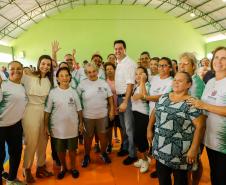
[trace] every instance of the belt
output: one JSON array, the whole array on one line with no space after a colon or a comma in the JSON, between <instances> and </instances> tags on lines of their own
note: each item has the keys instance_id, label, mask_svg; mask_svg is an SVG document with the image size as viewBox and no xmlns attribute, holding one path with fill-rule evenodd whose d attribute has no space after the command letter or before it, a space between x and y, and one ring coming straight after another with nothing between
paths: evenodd
<instances>
[{"instance_id":1,"label":"belt","mask_svg":"<svg viewBox=\"0 0 226 185\"><path fill-rule=\"evenodd\" d=\"M125 94L117 94L118 97L125 97Z\"/></svg>"}]
</instances>

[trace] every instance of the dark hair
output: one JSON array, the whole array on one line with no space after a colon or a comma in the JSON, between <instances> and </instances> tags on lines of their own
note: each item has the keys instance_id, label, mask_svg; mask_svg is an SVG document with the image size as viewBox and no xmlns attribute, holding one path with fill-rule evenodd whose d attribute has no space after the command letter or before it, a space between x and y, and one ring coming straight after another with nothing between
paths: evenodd
<instances>
[{"instance_id":1,"label":"dark hair","mask_svg":"<svg viewBox=\"0 0 226 185\"><path fill-rule=\"evenodd\" d=\"M16 63L20 65L21 65L22 69L23 68L23 64L21 62L14 60L9 63L8 64L8 68L9 68L11 64Z\"/></svg>"},{"instance_id":2,"label":"dark hair","mask_svg":"<svg viewBox=\"0 0 226 185\"><path fill-rule=\"evenodd\" d=\"M122 44L125 50L126 48L126 44L124 40L115 40L114 42L114 46L117 44Z\"/></svg>"},{"instance_id":3,"label":"dark hair","mask_svg":"<svg viewBox=\"0 0 226 185\"><path fill-rule=\"evenodd\" d=\"M48 55L41 55L38 60L37 67L37 71L36 71L32 74L37 75L38 75L40 79L40 84L41 82L41 72L39 68L40 68L41 61L44 59L47 59L51 61L50 70L46 75L50 82L52 87L53 87L53 73L52 58Z\"/></svg>"},{"instance_id":4,"label":"dark hair","mask_svg":"<svg viewBox=\"0 0 226 185\"><path fill-rule=\"evenodd\" d=\"M175 74L172 67L172 63L170 58L166 57L163 57L159 60L163 60L167 61L167 62L171 69L170 72L170 76L173 77L174 77Z\"/></svg>"},{"instance_id":5,"label":"dark hair","mask_svg":"<svg viewBox=\"0 0 226 185\"><path fill-rule=\"evenodd\" d=\"M148 51L143 51L140 55L140 56L143 55L148 55L149 59L150 57L151 59L150 54Z\"/></svg>"},{"instance_id":6,"label":"dark hair","mask_svg":"<svg viewBox=\"0 0 226 185\"><path fill-rule=\"evenodd\" d=\"M178 64L177 60L173 59L172 58L171 62L176 62L174 63Z\"/></svg>"},{"instance_id":7,"label":"dark hair","mask_svg":"<svg viewBox=\"0 0 226 185\"><path fill-rule=\"evenodd\" d=\"M64 67L60 68L59 68L56 73L56 77L59 77L59 73L62 71L67 71L70 77L70 81L68 82L71 82L72 76L69 69L70 68ZM60 84L57 80L57 84L60 85Z\"/></svg>"},{"instance_id":8,"label":"dark hair","mask_svg":"<svg viewBox=\"0 0 226 185\"><path fill-rule=\"evenodd\" d=\"M108 55L107 58L108 59L112 54L115 58L116 59L117 59L115 55L115 54L112 53Z\"/></svg>"},{"instance_id":9,"label":"dark hair","mask_svg":"<svg viewBox=\"0 0 226 185\"><path fill-rule=\"evenodd\" d=\"M181 72L177 72L175 75L178 73L181 73L185 75L188 83L191 83L192 86L192 81L193 83L191 75L187 72L183 71Z\"/></svg>"},{"instance_id":10,"label":"dark hair","mask_svg":"<svg viewBox=\"0 0 226 185\"><path fill-rule=\"evenodd\" d=\"M83 63L84 66L86 64L89 63L88 60L84 60Z\"/></svg>"},{"instance_id":11,"label":"dark hair","mask_svg":"<svg viewBox=\"0 0 226 185\"><path fill-rule=\"evenodd\" d=\"M68 56L72 56L72 54L68 53L69 54L65 54L64 57Z\"/></svg>"},{"instance_id":12,"label":"dark hair","mask_svg":"<svg viewBox=\"0 0 226 185\"><path fill-rule=\"evenodd\" d=\"M93 58L98 57L101 59L102 62L103 60L102 56L98 54L94 54L94 56L93 54L91 60L92 62Z\"/></svg>"},{"instance_id":13,"label":"dark hair","mask_svg":"<svg viewBox=\"0 0 226 185\"><path fill-rule=\"evenodd\" d=\"M114 69L115 71L116 67L113 63L109 62L106 62L104 65L104 70L106 71L107 66L112 66Z\"/></svg>"},{"instance_id":14,"label":"dark hair","mask_svg":"<svg viewBox=\"0 0 226 185\"><path fill-rule=\"evenodd\" d=\"M147 77L146 82L148 81L148 73L147 69L141 66L140 66L136 68L139 69L143 69L143 70Z\"/></svg>"},{"instance_id":15,"label":"dark hair","mask_svg":"<svg viewBox=\"0 0 226 185\"><path fill-rule=\"evenodd\" d=\"M62 64L66 64L69 69L69 64L66 62L61 62L59 65L59 69Z\"/></svg>"},{"instance_id":16,"label":"dark hair","mask_svg":"<svg viewBox=\"0 0 226 185\"><path fill-rule=\"evenodd\" d=\"M158 57L155 57L151 58L151 60L155 60L155 61L159 62L160 58Z\"/></svg>"}]
</instances>

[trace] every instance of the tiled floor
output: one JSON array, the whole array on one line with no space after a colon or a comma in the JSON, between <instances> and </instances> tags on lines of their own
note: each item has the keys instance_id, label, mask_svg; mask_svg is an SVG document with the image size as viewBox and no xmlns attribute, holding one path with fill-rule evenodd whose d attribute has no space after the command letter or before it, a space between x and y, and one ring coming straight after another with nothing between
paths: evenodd
<instances>
[{"instance_id":1,"label":"tiled floor","mask_svg":"<svg viewBox=\"0 0 226 185\"><path fill-rule=\"evenodd\" d=\"M73 179L69 173L63 180L58 180L54 177L46 179L37 179L35 184L40 185L70 185L74 184L87 185L150 185L158 185L158 179L152 179L148 176L154 169L154 161L152 161L150 167L149 172L144 174L140 174L138 169L132 166L124 166L122 163L123 158L117 157L116 153L121 144L116 143L118 144L114 144L113 152L110 156L112 160L112 163L108 165L105 165L100 158L99 155L92 152L91 159L91 164L86 168L81 168L81 162L83 158L83 146L80 145L78 154L76 159L77 163L77 167L80 173L80 177L77 179ZM208 162L205 150L202 156L202 160L204 165L204 170L200 185L210 185L209 172ZM58 169L53 165L52 160L50 154L50 148L48 145L47 156L47 166L49 170L53 170L56 174L59 169ZM18 175L20 179L23 179L22 174L22 168L20 167ZM32 170L33 174L35 174L35 166ZM7 163L5 166L6 170L8 167Z\"/></svg>"}]
</instances>

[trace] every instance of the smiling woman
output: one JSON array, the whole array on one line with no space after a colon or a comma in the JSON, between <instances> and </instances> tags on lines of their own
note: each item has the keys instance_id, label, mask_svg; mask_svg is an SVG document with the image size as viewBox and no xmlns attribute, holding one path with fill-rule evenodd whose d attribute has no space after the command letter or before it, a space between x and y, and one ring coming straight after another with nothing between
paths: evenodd
<instances>
[{"instance_id":1,"label":"smiling woman","mask_svg":"<svg viewBox=\"0 0 226 185\"><path fill-rule=\"evenodd\" d=\"M8 145L7 150L9 154L9 165L10 169L7 181L7 183L16 183L17 173L19 167L22 150L22 137L23 131L21 121L25 108L27 101L24 87L22 86L21 81L22 76L23 72L23 67L21 63L17 61L13 61L9 63L9 80L2 81L0 76L0 152L0 184L2 184L2 179L3 165L5 158L5 141Z\"/></svg>"},{"instance_id":2,"label":"smiling woman","mask_svg":"<svg viewBox=\"0 0 226 185\"><path fill-rule=\"evenodd\" d=\"M24 170L24 174L26 182L29 183L35 182L35 181L31 173L31 166L32 168L35 152L37 157L37 166L36 177L40 178L44 177L48 177L53 174L49 172L45 169L45 156L48 137L44 124L44 105L46 98L53 83L53 75L52 60L50 56L46 55L42 55L38 60L37 71L30 75L31 76L24 75L22 82L26 90L26 94L28 95L28 104L26 107L23 119L23 125L25 141L24 160L23 164Z\"/></svg>"}]
</instances>

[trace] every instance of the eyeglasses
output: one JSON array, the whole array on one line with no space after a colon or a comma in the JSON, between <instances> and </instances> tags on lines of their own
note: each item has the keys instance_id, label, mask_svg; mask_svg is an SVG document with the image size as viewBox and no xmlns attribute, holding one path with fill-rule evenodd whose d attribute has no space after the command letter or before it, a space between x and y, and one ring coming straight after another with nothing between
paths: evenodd
<instances>
[{"instance_id":1,"label":"eyeglasses","mask_svg":"<svg viewBox=\"0 0 226 185\"><path fill-rule=\"evenodd\" d=\"M164 64L162 65L158 64L158 67L161 68L169 67L169 65L168 64Z\"/></svg>"},{"instance_id":2,"label":"eyeglasses","mask_svg":"<svg viewBox=\"0 0 226 185\"><path fill-rule=\"evenodd\" d=\"M73 61L73 59L66 59L66 61Z\"/></svg>"},{"instance_id":3,"label":"eyeglasses","mask_svg":"<svg viewBox=\"0 0 226 185\"><path fill-rule=\"evenodd\" d=\"M182 62L178 64L181 66L182 65L189 65L191 63L189 62Z\"/></svg>"}]
</instances>

